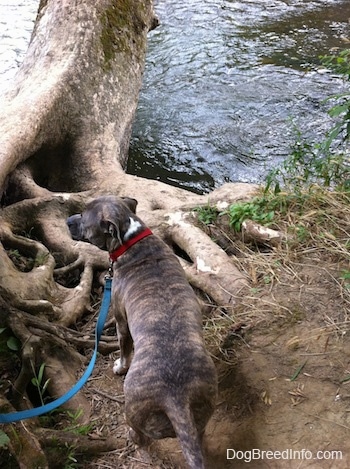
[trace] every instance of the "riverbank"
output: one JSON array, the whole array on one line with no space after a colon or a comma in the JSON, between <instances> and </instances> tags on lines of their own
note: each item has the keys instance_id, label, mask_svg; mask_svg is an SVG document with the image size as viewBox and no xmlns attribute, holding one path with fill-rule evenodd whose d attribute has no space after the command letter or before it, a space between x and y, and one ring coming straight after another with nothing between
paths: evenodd
<instances>
[{"instance_id":1,"label":"riverbank","mask_svg":"<svg viewBox=\"0 0 350 469\"><path fill-rule=\"evenodd\" d=\"M229 216L223 215L199 225L230 254L232 260L249 278L249 288L242 294L238 307L216 308L207 297L204 324L206 343L215 361L219 375L219 395L216 411L207 429L205 439L208 451L208 468L281 468L278 452L289 450L282 467L294 469L301 468L347 468L350 462L350 417L349 413L350 353L350 281L349 258L350 220L350 193L341 191L330 191L315 187L312 191L300 197L292 193L283 193L278 197L272 227L285 235L282 242L273 247L246 241L229 226ZM100 357L97 378L89 384L86 393L95 405L95 428L106 434L113 432L123 437L127 435L122 406L113 402L113 412L108 396L122 396L122 381L111 375L110 366L113 357L106 358ZM90 469L109 467L184 469L183 461L176 439L152 443L150 453L127 445L122 450L107 454L94 461L84 463L84 467ZM276 458L249 460L254 451L255 456L263 451L271 451Z\"/></svg>"}]
</instances>

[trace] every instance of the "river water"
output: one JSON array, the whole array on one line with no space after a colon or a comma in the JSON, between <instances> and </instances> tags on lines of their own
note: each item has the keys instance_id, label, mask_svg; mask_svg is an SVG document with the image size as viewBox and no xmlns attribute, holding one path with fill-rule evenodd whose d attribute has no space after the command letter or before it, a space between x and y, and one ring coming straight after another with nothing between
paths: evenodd
<instances>
[{"instance_id":1,"label":"river water","mask_svg":"<svg viewBox=\"0 0 350 469\"><path fill-rule=\"evenodd\" d=\"M28 45L33 27L39 3L39 0L0 0L0 94L9 86L13 77L24 58Z\"/></svg>"},{"instance_id":2,"label":"river water","mask_svg":"<svg viewBox=\"0 0 350 469\"><path fill-rule=\"evenodd\" d=\"M350 1L342 0L193 0L189 1L155 0L155 7L161 23L158 28L150 33L146 70L131 142L128 171L143 176L157 179L195 191L205 192L225 182L260 182L268 170L288 155L291 145L295 140L295 128L300 129L306 137L318 141L330 125L325 98L342 90L343 82L323 68L319 59L320 55L350 47ZM0 92L9 83L25 52L35 16L38 1L0 0Z\"/></svg>"}]
</instances>

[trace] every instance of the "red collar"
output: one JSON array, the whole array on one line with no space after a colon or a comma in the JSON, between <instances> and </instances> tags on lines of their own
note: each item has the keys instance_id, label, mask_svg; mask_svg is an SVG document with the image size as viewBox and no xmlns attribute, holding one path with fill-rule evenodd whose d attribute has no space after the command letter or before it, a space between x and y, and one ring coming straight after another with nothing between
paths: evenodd
<instances>
[{"instance_id":1,"label":"red collar","mask_svg":"<svg viewBox=\"0 0 350 469\"><path fill-rule=\"evenodd\" d=\"M151 230L148 228L146 228L134 237L128 240L122 245L118 248L109 254L109 255L111 262L115 262L118 258L132 246L138 242L139 241L148 236L153 234Z\"/></svg>"}]
</instances>

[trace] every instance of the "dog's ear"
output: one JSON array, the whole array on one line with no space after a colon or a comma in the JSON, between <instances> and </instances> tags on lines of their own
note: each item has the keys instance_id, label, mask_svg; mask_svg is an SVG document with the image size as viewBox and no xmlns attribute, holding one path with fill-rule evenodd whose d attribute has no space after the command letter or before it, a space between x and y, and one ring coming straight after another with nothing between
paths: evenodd
<instances>
[{"instance_id":1,"label":"dog's ear","mask_svg":"<svg viewBox=\"0 0 350 469\"><path fill-rule=\"evenodd\" d=\"M68 227L71 235L74 240L80 240L83 238L82 233L81 218L82 218L81 214L77 214L70 216L66 221Z\"/></svg>"},{"instance_id":2,"label":"dog's ear","mask_svg":"<svg viewBox=\"0 0 350 469\"><path fill-rule=\"evenodd\" d=\"M120 233L119 227L113 221L109 220L101 220L100 226L105 234L109 234L112 238L117 239L120 245L122 245L123 244Z\"/></svg>"},{"instance_id":3,"label":"dog's ear","mask_svg":"<svg viewBox=\"0 0 350 469\"><path fill-rule=\"evenodd\" d=\"M127 197L122 197L123 202L125 203L132 212L136 214L136 208L138 203L136 199Z\"/></svg>"}]
</instances>

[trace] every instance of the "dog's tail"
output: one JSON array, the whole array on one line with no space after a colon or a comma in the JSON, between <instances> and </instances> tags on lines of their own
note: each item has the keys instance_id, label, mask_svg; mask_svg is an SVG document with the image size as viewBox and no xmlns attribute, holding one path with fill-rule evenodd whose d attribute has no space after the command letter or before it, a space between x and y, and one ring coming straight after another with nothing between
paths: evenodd
<instances>
[{"instance_id":1,"label":"dog's tail","mask_svg":"<svg viewBox=\"0 0 350 469\"><path fill-rule=\"evenodd\" d=\"M190 469L203 469L205 468L202 450L202 445L201 436L195 424L193 414L189 402L176 403L176 406L173 401L168 407L167 414L171 422L180 444L184 458Z\"/></svg>"}]
</instances>

